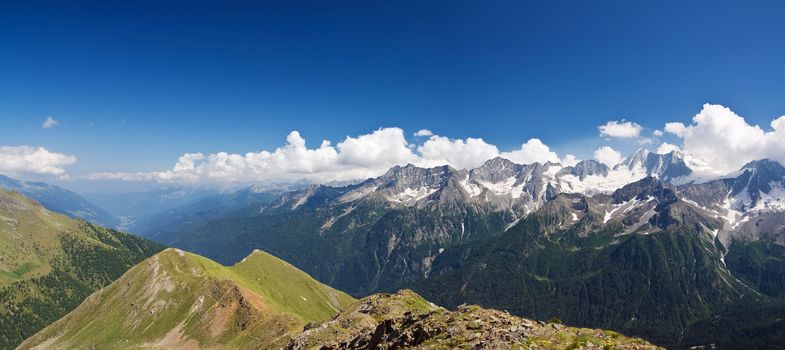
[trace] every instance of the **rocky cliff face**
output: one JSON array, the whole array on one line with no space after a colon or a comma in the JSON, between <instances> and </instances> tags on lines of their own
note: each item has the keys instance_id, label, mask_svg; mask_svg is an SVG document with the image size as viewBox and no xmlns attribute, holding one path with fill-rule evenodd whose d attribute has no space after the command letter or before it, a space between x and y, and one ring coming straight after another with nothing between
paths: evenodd
<instances>
[{"instance_id":1,"label":"rocky cliff face","mask_svg":"<svg viewBox=\"0 0 785 350\"><path fill-rule=\"evenodd\" d=\"M563 168L565 169L560 170L559 175L564 174L570 174L576 176L581 180L583 180L589 176L595 176L608 177L610 170L608 166L599 162L595 160L585 160L579 162L574 166L570 166Z\"/></svg>"}]
</instances>

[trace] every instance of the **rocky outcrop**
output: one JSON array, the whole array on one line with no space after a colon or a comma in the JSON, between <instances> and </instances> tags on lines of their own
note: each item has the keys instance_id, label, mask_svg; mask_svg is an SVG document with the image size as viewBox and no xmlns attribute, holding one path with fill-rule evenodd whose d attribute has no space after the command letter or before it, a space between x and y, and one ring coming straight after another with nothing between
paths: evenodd
<instances>
[{"instance_id":1,"label":"rocky outcrop","mask_svg":"<svg viewBox=\"0 0 785 350\"><path fill-rule=\"evenodd\" d=\"M378 294L362 300L352 309L345 311L332 320L306 330L287 345L286 350L318 349L323 350L370 349L517 349L521 348L536 349L584 349L597 348L620 349L656 349L656 347L640 340L627 338L614 332L590 329L580 329L564 326L558 323L539 322L513 316L504 311L490 310L475 306L460 305L456 311L449 311L429 303L413 292L405 290L392 295Z\"/></svg>"}]
</instances>

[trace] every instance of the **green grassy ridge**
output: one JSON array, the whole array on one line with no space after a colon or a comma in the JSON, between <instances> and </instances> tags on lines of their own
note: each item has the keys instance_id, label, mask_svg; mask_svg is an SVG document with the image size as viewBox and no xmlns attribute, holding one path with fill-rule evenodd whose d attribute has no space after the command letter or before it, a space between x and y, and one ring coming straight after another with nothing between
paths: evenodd
<instances>
[{"instance_id":1,"label":"green grassy ridge","mask_svg":"<svg viewBox=\"0 0 785 350\"><path fill-rule=\"evenodd\" d=\"M301 331L306 323L323 321L334 316L354 299L319 282L282 260L262 251L255 251L240 263L227 267L201 256L170 248L140 263L109 286L92 295L75 310L26 341L20 348L27 349L42 344L49 348L60 349L87 347L108 348L165 348L182 346L240 348L255 348L285 344L290 335Z\"/></svg>"},{"instance_id":2,"label":"green grassy ridge","mask_svg":"<svg viewBox=\"0 0 785 350\"><path fill-rule=\"evenodd\" d=\"M304 322L320 321L333 316L341 310L335 305L342 305L355 299L342 292L336 291L317 281L307 274L287 262L261 250L256 250L247 257L233 266L227 267L209 259L196 254L182 252L186 257L205 270L210 276L220 279L233 281L246 288L250 289L266 299L278 312L294 314ZM165 254L173 254L168 249Z\"/></svg>"},{"instance_id":3,"label":"green grassy ridge","mask_svg":"<svg viewBox=\"0 0 785 350\"><path fill-rule=\"evenodd\" d=\"M34 201L18 193L0 190L0 348L12 348L23 340L77 307L87 296L116 279L135 264L163 249L161 245L132 235L104 228L49 211Z\"/></svg>"}]
</instances>

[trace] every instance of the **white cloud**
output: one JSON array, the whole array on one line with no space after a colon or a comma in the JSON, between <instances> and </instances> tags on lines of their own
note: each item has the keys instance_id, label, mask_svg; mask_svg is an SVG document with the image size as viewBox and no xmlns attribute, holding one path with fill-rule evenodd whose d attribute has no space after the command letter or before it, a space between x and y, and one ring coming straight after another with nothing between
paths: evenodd
<instances>
[{"instance_id":1,"label":"white cloud","mask_svg":"<svg viewBox=\"0 0 785 350\"><path fill-rule=\"evenodd\" d=\"M509 152L500 153L501 157L505 158L517 163L524 164L528 164L536 162L542 163L549 162L560 162L558 155L540 140L536 138L532 138L522 145L520 149Z\"/></svg>"},{"instance_id":2,"label":"white cloud","mask_svg":"<svg viewBox=\"0 0 785 350\"><path fill-rule=\"evenodd\" d=\"M566 154L561 160L561 164L565 166L574 166L580 161L574 155L570 154Z\"/></svg>"},{"instance_id":3,"label":"white cloud","mask_svg":"<svg viewBox=\"0 0 785 350\"><path fill-rule=\"evenodd\" d=\"M530 139L518 149L510 152L500 152L496 146L480 138L450 139L443 136L433 135L421 145L417 146L408 142L401 128L383 128L364 135L349 137L334 146L327 140L322 141L318 148L307 148L305 139L296 131L292 131L287 137L285 145L272 151L262 151L239 154L223 152L209 154L189 153L182 155L171 169L157 172L114 173L110 172L89 174L82 178L97 180L106 179L116 180L188 183L248 183L266 181L292 181L305 180L320 183L363 179L382 175L392 166L412 163L419 166L428 167L447 164L459 169L473 168L496 156L501 156L518 163L549 162L560 162L559 156L538 139ZM560 161L567 165L574 165L578 160L572 155L567 155Z\"/></svg>"},{"instance_id":4,"label":"white cloud","mask_svg":"<svg viewBox=\"0 0 785 350\"><path fill-rule=\"evenodd\" d=\"M433 132L427 129L421 129L413 134L414 136L419 137L433 136L434 135Z\"/></svg>"},{"instance_id":5,"label":"white cloud","mask_svg":"<svg viewBox=\"0 0 785 350\"><path fill-rule=\"evenodd\" d=\"M494 145L480 138L451 139L423 129L413 134L417 137L429 137L425 142L415 144L407 142L405 133L399 128L383 128L364 135L346 138L335 145L325 139L317 148L307 148L305 139L295 130L287 136L285 145L270 151L265 150L243 154L222 152L209 154L189 153L182 155L171 169L159 172L139 173L102 173L85 176L92 179L118 179L140 181L241 183L267 181L291 181L304 180L323 183L333 181L357 180L381 175L393 166L410 163L425 167L447 164L460 169L474 168L490 158L500 156L517 163L528 164L536 162L560 162L564 165L574 165L578 160L575 156L568 154L561 157L540 140L533 137L516 149L502 152ZM659 143L658 154L680 149L697 177L708 178L738 170L745 162L766 157L785 163L785 116L772 120L769 131L747 123L744 119L723 106L706 104L689 125L678 122L667 123L662 130L654 130L650 137L639 137L643 128L636 123L624 121L611 121L599 127L602 136L627 138L638 137L638 143ZM610 146L604 146L594 151L593 157L606 165L615 166L623 160L622 155ZM681 138L681 144L661 143L657 138L666 132ZM65 173L61 165L38 173Z\"/></svg>"},{"instance_id":6,"label":"white cloud","mask_svg":"<svg viewBox=\"0 0 785 350\"><path fill-rule=\"evenodd\" d=\"M680 147L701 169L702 175L723 175L737 170L746 163L753 160L764 158L770 158L785 164L785 115L770 122L771 130L767 131L756 125L749 125L745 119L724 106L719 105L705 104L700 112L693 117L692 124L686 125L677 122L666 124L665 130L681 138L683 142Z\"/></svg>"},{"instance_id":7,"label":"white cloud","mask_svg":"<svg viewBox=\"0 0 785 350\"><path fill-rule=\"evenodd\" d=\"M74 164L77 159L75 156L52 152L42 147L20 146L0 146L0 172L9 175L34 174L37 175L65 175L66 171L64 167Z\"/></svg>"},{"instance_id":8,"label":"white cloud","mask_svg":"<svg viewBox=\"0 0 785 350\"><path fill-rule=\"evenodd\" d=\"M399 164L403 164L416 161L417 157L413 154L401 128L385 128L377 130L370 134L362 135L356 138L348 137L342 142L337 145L339 164L350 166L377 167L387 168ZM329 146L329 141L324 140L321 147Z\"/></svg>"},{"instance_id":9,"label":"white cloud","mask_svg":"<svg viewBox=\"0 0 785 350\"><path fill-rule=\"evenodd\" d=\"M480 165L487 160L497 156L500 153L496 146L486 143L482 138L472 138L451 140L442 136L433 136L417 149L422 156L426 164L448 164L459 169L468 169L476 167Z\"/></svg>"},{"instance_id":10,"label":"white cloud","mask_svg":"<svg viewBox=\"0 0 785 350\"><path fill-rule=\"evenodd\" d=\"M679 147L675 145L664 142L658 147L656 153L661 154L667 154L673 151L681 151L680 147Z\"/></svg>"},{"instance_id":11,"label":"white cloud","mask_svg":"<svg viewBox=\"0 0 785 350\"><path fill-rule=\"evenodd\" d=\"M593 155L595 159L604 164L610 167L612 167L622 162L623 158L621 154L610 146L604 146L594 151Z\"/></svg>"},{"instance_id":12,"label":"white cloud","mask_svg":"<svg viewBox=\"0 0 785 350\"><path fill-rule=\"evenodd\" d=\"M48 116L45 120L43 124L42 123L42 128L46 128L45 129L53 127L58 125L59 123L60 122L56 120L50 116Z\"/></svg>"},{"instance_id":13,"label":"white cloud","mask_svg":"<svg viewBox=\"0 0 785 350\"><path fill-rule=\"evenodd\" d=\"M117 179L135 181L179 182L190 183L200 182L239 183L270 180L289 180L293 181L303 179L317 182L338 181L360 179L380 175L392 166L418 162L419 158L413 153L404 137L403 130L396 128L385 128L357 137L348 137L334 147L328 140L323 140L318 148L308 149L304 138L297 131L293 131L288 135L286 144L272 151L251 152L244 154L234 154L222 152L205 155L201 153L187 153L180 157L172 169L160 172L142 173L99 173L85 176L89 179Z\"/></svg>"},{"instance_id":14,"label":"white cloud","mask_svg":"<svg viewBox=\"0 0 785 350\"><path fill-rule=\"evenodd\" d=\"M670 122L665 124L664 130L667 132L672 134L678 137L683 137L686 129L686 127L683 123L677 122Z\"/></svg>"},{"instance_id":15,"label":"white cloud","mask_svg":"<svg viewBox=\"0 0 785 350\"><path fill-rule=\"evenodd\" d=\"M640 146L641 145L645 146L653 144L654 140L652 138L644 137L639 139L638 138L637 142Z\"/></svg>"},{"instance_id":16,"label":"white cloud","mask_svg":"<svg viewBox=\"0 0 785 350\"><path fill-rule=\"evenodd\" d=\"M633 122L628 122L623 119L620 121L610 121L605 124L598 127L601 136L613 137L618 138L629 138L638 137L643 128L642 126L638 124Z\"/></svg>"}]
</instances>

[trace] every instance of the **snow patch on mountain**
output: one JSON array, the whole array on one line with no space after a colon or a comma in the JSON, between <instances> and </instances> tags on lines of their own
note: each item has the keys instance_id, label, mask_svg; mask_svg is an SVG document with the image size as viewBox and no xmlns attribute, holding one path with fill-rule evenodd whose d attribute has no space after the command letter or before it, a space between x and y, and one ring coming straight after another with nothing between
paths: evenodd
<instances>
[{"instance_id":1,"label":"snow patch on mountain","mask_svg":"<svg viewBox=\"0 0 785 350\"><path fill-rule=\"evenodd\" d=\"M347 193L340 197L339 196L339 201L343 203L348 202L354 201L358 199L362 198L375 191L379 188L375 185L366 185L354 190Z\"/></svg>"},{"instance_id":2,"label":"snow patch on mountain","mask_svg":"<svg viewBox=\"0 0 785 350\"><path fill-rule=\"evenodd\" d=\"M520 194L517 196L513 193L514 185L516 181L516 177L508 177L505 181L497 183L492 183L478 180L477 182L482 186L493 193L497 195L503 195L510 194L516 198L520 196Z\"/></svg>"},{"instance_id":3,"label":"snow patch on mountain","mask_svg":"<svg viewBox=\"0 0 785 350\"><path fill-rule=\"evenodd\" d=\"M781 211L785 210L785 186L777 182L772 182L768 185L772 188L768 193L761 192L758 200L755 206L750 210L761 211Z\"/></svg>"},{"instance_id":4,"label":"snow patch on mountain","mask_svg":"<svg viewBox=\"0 0 785 350\"><path fill-rule=\"evenodd\" d=\"M403 191L393 195L387 197L387 199L393 202L402 203L411 203L416 202L429 196L434 193L439 189L435 188L431 188L424 186L416 189L408 188L404 189Z\"/></svg>"},{"instance_id":5,"label":"snow patch on mountain","mask_svg":"<svg viewBox=\"0 0 785 350\"><path fill-rule=\"evenodd\" d=\"M461 186L469 195L469 196L474 197L479 196L483 191L483 187L479 186L471 181L469 176L467 175L464 179L459 182Z\"/></svg>"},{"instance_id":6,"label":"snow patch on mountain","mask_svg":"<svg viewBox=\"0 0 785 350\"><path fill-rule=\"evenodd\" d=\"M562 191L570 193L578 193L587 195L591 195L601 193L610 193L628 184L642 179L647 176L646 171L642 168L638 167L631 170L626 166L621 166L609 171L607 176L595 175L586 176L582 181L579 177L570 174L562 175L559 179Z\"/></svg>"}]
</instances>

